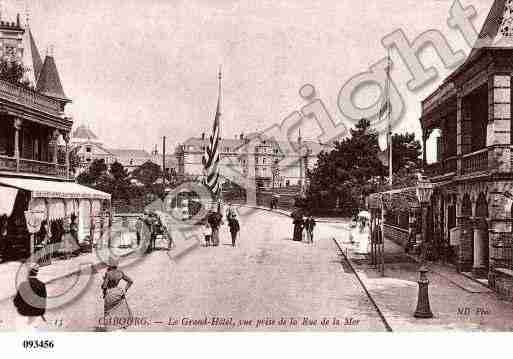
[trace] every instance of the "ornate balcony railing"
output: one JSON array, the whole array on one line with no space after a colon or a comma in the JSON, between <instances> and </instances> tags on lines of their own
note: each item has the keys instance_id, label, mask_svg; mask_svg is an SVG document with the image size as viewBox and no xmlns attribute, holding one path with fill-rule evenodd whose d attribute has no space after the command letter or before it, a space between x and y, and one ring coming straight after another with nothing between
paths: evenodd
<instances>
[{"instance_id":1,"label":"ornate balcony railing","mask_svg":"<svg viewBox=\"0 0 513 359\"><path fill-rule=\"evenodd\" d=\"M57 101L31 90L10 83L0 79L0 97L16 103L22 105L57 116L60 116L60 106Z\"/></svg>"},{"instance_id":2,"label":"ornate balcony railing","mask_svg":"<svg viewBox=\"0 0 513 359\"><path fill-rule=\"evenodd\" d=\"M19 164L19 172L31 173L38 174L56 176L56 177L65 178L67 177L66 169L66 165L61 164L57 164L29 159L20 159ZM17 172L16 158L12 157L4 156L0 155L0 171L10 171Z\"/></svg>"},{"instance_id":3,"label":"ornate balcony railing","mask_svg":"<svg viewBox=\"0 0 513 359\"><path fill-rule=\"evenodd\" d=\"M444 159L443 165L445 173L456 173L457 171L457 158L455 155L454 157L450 157L445 160Z\"/></svg>"},{"instance_id":4,"label":"ornate balcony railing","mask_svg":"<svg viewBox=\"0 0 513 359\"><path fill-rule=\"evenodd\" d=\"M0 155L0 170L16 171L16 159L12 157Z\"/></svg>"},{"instance_id":5,"label":"ornate balcony railing","mask_svg":"<svg viewBox=\"0 0 513 359\"><path fill-rule=\"evenodd\" d=\"M439 176L448 174L452 173L456 173L457 169L457 157L450 157L445 160L427 165L425 168L426 175L431 176Z\"/></svg>"},{"instance_id":6,"label":"ornate balcony railing","mask_svg":"<svg viewBox=\"0 0 513 359\"><path fill-rule=\"evenodd\" d=\"M488 149L485 148L478 151L468 154L462 156L462 174L466 174L478 172L485 171L489 169L488 153Z\"/></svg>"}]
</instances>

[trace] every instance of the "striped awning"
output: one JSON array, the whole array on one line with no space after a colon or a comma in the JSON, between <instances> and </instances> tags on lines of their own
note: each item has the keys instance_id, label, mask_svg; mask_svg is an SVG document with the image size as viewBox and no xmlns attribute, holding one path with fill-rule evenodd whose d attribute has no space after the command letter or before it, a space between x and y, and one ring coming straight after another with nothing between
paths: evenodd
<instances>
[{"instance_id":1,"label":"striped awning","mask_svg":"<svg viewBox=\"0 0 513 359\"><path fill-rule=\"evenodd\" d=\"M14 188L30 191L32 198L44 198L75 199L94 199L111 200L111 195L110 194L71 182L55 181L36 179L1 177L0 180L0 186L4 186Z\"/></svg>"}]
</instances>

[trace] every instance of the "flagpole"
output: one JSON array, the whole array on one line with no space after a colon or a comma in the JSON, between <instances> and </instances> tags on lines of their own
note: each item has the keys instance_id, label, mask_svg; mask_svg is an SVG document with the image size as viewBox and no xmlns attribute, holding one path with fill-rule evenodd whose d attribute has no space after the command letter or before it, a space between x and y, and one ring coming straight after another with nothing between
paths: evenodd
<instances>
[{"instance_id":1,"label":"flagpole","mask_svg":"<svg viewBox=\"0 0 513 359\"><path fill-rule=\"evenodd\" d=\"M387 62L386 77L387 75L386 82L386 100L388 104L388 109L387 113L388 117L388 133L387 133L389 153L389 186L392 190L393 182L393 165L392 160L393 156L392 139L392 130L391 123L392 109L390 101L390 69L391 65L390 56L390 49L388 49Z\"/></svg>"},{"instance_id":2,"label":"flagpole","mask_svg":"<svg viewBox=\"0 0 513 359\"><path fill-rule=\"evenodd\" d=\"M218 118L218 133L220 150L219 151L219 156L222 152L222 148L221 144L222 140L222 125L221 127L222 113L221 109L222 107L222 65L219 66L218 81L219 81L218 88L218 109L217 109L219 117ZM221 212L222 190L222 183L219 183L218 202L218 210L220 214Z\"/></svg>"}]
</instances>

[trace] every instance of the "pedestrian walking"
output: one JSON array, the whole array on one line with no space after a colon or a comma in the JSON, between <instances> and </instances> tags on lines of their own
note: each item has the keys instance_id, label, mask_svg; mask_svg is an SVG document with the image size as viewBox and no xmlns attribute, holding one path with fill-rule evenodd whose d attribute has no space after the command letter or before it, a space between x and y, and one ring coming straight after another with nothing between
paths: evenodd
<instances>
[{"instance_id":1,"label":"pedestrian walking","mask_svg":"<svg viewBox=\"0 0 513 359\"><path fill-rule=\"evenodd\" d=\"M144 239L148 241L148 246L146 252L147 253L151 252L154 248L154 244L156 239L156 225L155 220L153 214L148 211L145 210L144 221L145 226L146 224L147 230L147 238Z\"/></svg>"},{"instance_id":2,"label":"pedestrian walking","mask_svg":"<svg viewBox=\"0 0 513 359\"><path fill-rule=\"evenodd\" d=\"M221 213L212 211L208 217L208 221L211 228L211 241L213 246L218 246L219 244L219 229L222 224L223 224L222 217Z\"/></svg>"},{"instance_id":3,"label":"pedestrian walking","mask_svg":"<svg viewBox=\"0 0 513 359\"><path fill-rule=\"evenodd\" d=\"M38 329L46 320L44 316L46 311L47 295L46 285L37 278L39 270L39 266L35 263L30 266L27 280L21 283L18 288L16 295L13 301L14 306L16 307L17 311L20 316L17 321L17 330L31 330Z\"/></svg>"},{"instance_id":4,"label":"pedestrian walking","mask_svg":"<svg viewBox=\"0 0 513 359\"><path fill-rule=\"evenodd\" d=\"M128 305L126 298L126 293L133 283L133 280L118 268L118 262L117 258L111 258L108 264L108 267L103 279L103 282L101 286L104 303L104 320L103 325L105 330L112 329L125 329L131 321L132 314ZM125 280L126 284L124 288L119 287L121 280Z\"/></svg>"},{"instance_id":5,"label":"pedestrian walking","mask_svg":"<svg viewBox=\"0 0 513 359\"><path fill-rule=\"evenodd\" d=\"M313 235L314 229L316 225L316 222L313 216L309 215L305 221L305 227L307 235L307 240L309 243L313 243Z\"/></svg>"},{"instance_id":6,"label":"pedestrian walking","mask_svg":"<svg viewBox=\"0 0 513 359\"><path fill-rule=\"evenodd\" d=\"M141 240L141 235L143 223L143 219L142 217L138 217L135 224L136 233L136 237L137 247L139 247Z\"/></svg>"},{"instance_id":7,"label":"pedestrian walking","mask_svg":"<svg viewBox=\"0 0 513 359\"><path fill-rule=\"evenodd\" d=\"M294 225L293 234L293 240L296 241L302 241L303 230L304 222L302 210L298 208L298 209L294 210L291 215L293 219L293 227Z\"/></svg>"},{"instance_id":8,"label":"pedestrian walking","mask_svg":"<svg viewBox=\"0 0 513 359\"><path fill-rule=\"evenodd\" d=\"M232 241L232 247L236 247L236 241L238 233L240 230L240 224L239 222L237 213L235 209L230 205L227 211L226 217L227 217L229 227Z\"/></svg>"}]
</instances>

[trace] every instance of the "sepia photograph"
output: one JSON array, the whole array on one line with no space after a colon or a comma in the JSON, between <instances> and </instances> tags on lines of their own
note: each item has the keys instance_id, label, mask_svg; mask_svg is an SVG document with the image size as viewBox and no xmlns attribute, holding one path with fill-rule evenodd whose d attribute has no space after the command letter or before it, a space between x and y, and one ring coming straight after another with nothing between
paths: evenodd
<instances>
[{"instance_id":1,"label":"sepia photograph","mask_svg":"<svg viewBox=\"0 0 513 359\"><path fill-rule=\"evenodd\" d=\"M0 0L0 337L16 334L21 351L51 351L59 346L58 333L88 332L85 344L110 332L129 343L130 333L168 333L287 334L350 333L471 333L513 331L513 125L511 117L513 62L513 0L274 0Z\"/></svg>"}]
</instances>

